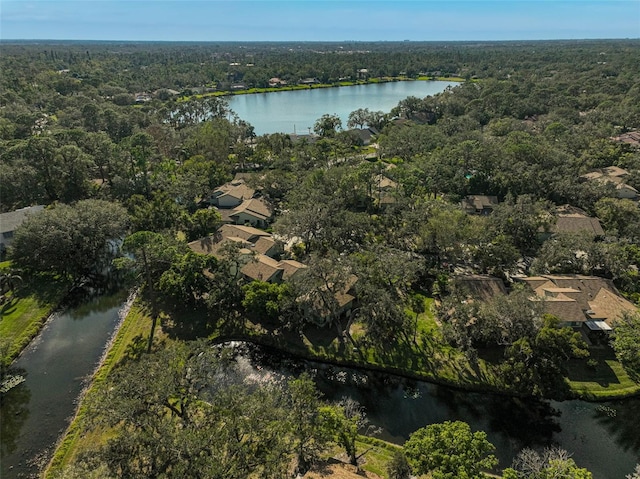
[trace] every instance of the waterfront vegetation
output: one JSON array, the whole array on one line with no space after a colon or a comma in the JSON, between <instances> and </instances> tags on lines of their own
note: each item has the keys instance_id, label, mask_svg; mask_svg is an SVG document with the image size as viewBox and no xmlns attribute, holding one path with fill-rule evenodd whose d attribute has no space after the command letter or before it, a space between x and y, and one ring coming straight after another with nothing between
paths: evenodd
<instances>
[{"instance_id":1,"label":"waterfront vegetation","mask_svg":"<svg viewBox=\"0 0 640 479\"><path fill-rule=\"evenodd\" d=\"M332 43L288 51L285 45L157 45L3 44L0 122L0 176L3 212L37 203L50 206L18 227L8 254L25 283L6 294L1 323L3 365L16 356L69 286L91 285L112 262L122 282L141 291L52 463L50 477L198 475L202 466L214 477L274 476L308 470L315 461L340 453L357 468L367 419L356 404L323 404L307 377L273 388L246 388L233 382L212 392L211 375L229 366L223 358L211 356L210 342L244 340L274 347L298 356L343 365L380 370L466 389L527 397L605 399L639 394L638 321L632 311L619 320L623 326L611 342L592 343L529 300L529 294L511 280L516 275L577 274L605 277L636 307L640 297L640 210L632 199L618 197L617 183L584 180L581 175L610 166L625 170L626 193L640 189L640 149L615 137L640 129L638 41L623 41L456 45L453 52L434 44L366 44L346 55ZM256 136L247 120L236 118L221 95L269 92L269 80L277 75L292 88L319 88L411 78L465 80L435 97L403 99L391 112L354 111L346 125L330 113L316 120L313 137L295 142L285 134ZM239 273L242 258L238 247L225 247L216 256L193 253L186 243L215 233L223 220L217 211L203 207L213 191L238 174L276 211L270 231L295 243L277 259L293 259L307 266L300 274L277 285L250 280ZM392 476L385 464L409 464L415 473L447 474L446 465L420 461L421 439L441 432L437 427L420 433L401 457L376 444L366 463L378 474ZM604 234L554 232L556 208L567 203L601 219ZM456 285L457 274L493 275L509 285L510 293L492 298L466 297ZM491 195L499 201L490 215L468 215L459 205L466 195ZM479 440L485 453L492 449L459 423L442 426L462 440ZM568 458L552 451L536 461L542 468L552 460L576 470ZM366 126L377 135L369 145L357 133ZM462 464L470 478L483 476L468 464ZM243 421L228 411L252 411ZM337 298L354 297L350 310ZM197 360L210 359L210 371ZM235 61L251 54L251 63Z\"/></svg>"}]
</instances>

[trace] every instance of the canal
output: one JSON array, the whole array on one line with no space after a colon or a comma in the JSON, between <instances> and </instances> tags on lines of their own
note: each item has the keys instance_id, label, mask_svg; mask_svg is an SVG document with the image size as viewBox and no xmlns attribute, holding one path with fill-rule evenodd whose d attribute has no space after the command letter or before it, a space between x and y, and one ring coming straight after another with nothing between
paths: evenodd
<instances>
[{"instance_id":1,"label":"canal","mask_svg":"<svg viewBox=\"0 0 640 479\"><path fill-rule=\"evenodd\" d=\"M73 415L82 392L87 385L128 305L125 292L93 299L82 305L54 315L49 319L38 336L12 365L13 373L23 375L26 380L3 395L0 410L1 477L5 479L37 477L38 472L48 460L59 438L66 429Z\"/></svg>"}]
</instances>

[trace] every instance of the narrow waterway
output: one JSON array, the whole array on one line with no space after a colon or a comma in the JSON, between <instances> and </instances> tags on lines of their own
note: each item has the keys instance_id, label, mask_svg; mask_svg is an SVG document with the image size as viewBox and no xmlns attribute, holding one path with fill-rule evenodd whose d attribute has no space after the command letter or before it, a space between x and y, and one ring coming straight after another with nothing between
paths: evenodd
<instances>
[{"instance_id":1,"label":"narrow waterway","mask_svg":"<svg viewBox=\"0 0 640 479\"><path fill-rule=\"evenodd\" d=\"M25 377L25 381L12 389L3 397L0 409L1 435L1 478L6 479L37 477L38 471L47 461L59 437L65 430L76 409L78 399L100 360L121 318L126 299L126 292L97 298L62 313L56 313L48 321L39 335L13 364L12 369Z\"/></svg>"}]
</instances>

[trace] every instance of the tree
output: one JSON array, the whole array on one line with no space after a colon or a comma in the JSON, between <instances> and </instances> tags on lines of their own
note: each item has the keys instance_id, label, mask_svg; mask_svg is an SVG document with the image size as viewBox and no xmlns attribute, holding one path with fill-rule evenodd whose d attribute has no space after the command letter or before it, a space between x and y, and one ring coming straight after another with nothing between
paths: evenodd
<instances>
[{"instance_id":1,"label":"tree","mask_svg":"<svg viewBox=\"0 0 640 479\"><path fill-rule=\"evenodd\" d=\"M348 457L351 465L358 467L358 460L366 453L357 454L357 447L356 443L360 434L368 434L369 435L377 433L377 428L372 426L366 416L364 408L356 401L350 398L343 398L337 405L327 406L322 409L325 416L329 428L334 435L336 442L343 447Z\"/></svg>"},{"instance_id":2,"label":"tree","mask_svg":"<svg viewBox=\"0 0 640 479\"><path fill-rule=\"evenodd\" d=\"M612 345L618 359L623 365L636 372L640 372L640 314L626 314L616 321Z\"/></svg>"},{"instance_id":3,"label":"tree","mask_svg":"<svg viewBox=\"0 0 640 479\"><path fill-rule=\"evenodd\" d=\"M353 254L350 258L354 273L358 279L355 288L358 299L358 307L355 311L353 318L366 326L366 339L370 343L380 346L381 350L387 350L390 343L396 343L403 338L408 344L410 336L409 332L413 324L405 311L405 306L408 301L408 295L422 265L420 259L400 251L382 247L377 247L370 250ZM344 330L348 334L349 326Z\"/></svg>"},{"instance_id":4,"label":"tree","mask_svg":"<svg viewBox=\"0 0 640 479\"><path fill-rule=\"evenodd\" d=\"M387 473L390 479L409 479L411 476L411 467L405 454L402 450L396 450L387 465Z\"/></svg>"},{"instance_id":5,"label":"tree","mask_svg":"<svg viewBox=\"0 0 640 479\"><path fill-rule=\"evenodd\" d=\"M16 230L10 253L16 267L26 272L59 274L77 281L96 279L102 275L118 252L118 241L122 239L127 226L127 212L118 204L100 200L83 200L72 206L59 204L31 216Z\"/></svg>"},{"instance_id":6,"label":"tree","mask_svg":"<svg viewBox=\"0 0 640 479\"><path fill-rule=\"evenodd\" d=\"M547 202L536 200L528 195L521 195L515 199L509 195L504 202L496 206L491 216L491 221L497 233L506 235L512 238L514 245L525 255L535 253L539 245L539 233L547 231L552 223L553 218L549 211L549 206Z\"/></svg>"},{"instance_id":7,"label":"tree","mask_svg":"<svg viewBox=\"0 0 640 479\"><path fill-rule=\"evenodd\" d=\"M341 341L343 337L343 328L340 321L343 311L341 300L348 289L354 278L350 271L349 267L337 254L333 253L324 257L314 255L305 269L295 276L292 281L293 294L298 300L301 314L306 321L311 320L323 325L336 326Z\"/></svg>"},{"instance_id":8,"label":"tree","mask_svg":"<svg viewBox=\"0 0 640 479\"><path fill-rule=\"evenodd\" d=\"M286 284L277 284L260 281L253 281L243 287L244 297L242 301L242 306L252 313L270 319L277 319L281 312L284 301L290 296L290 287Z\"/></svg>"},{"instance_id":9,"label":"tree","mask_svg":"<svg viewBox=\"0 0 640 479\"><path fill-rule=\"evenodd\" d=\"M342 123L340 118L336 115L325 114L315 122L313 130L317 134L322 137L331 137L335 136L337 130L342 130Z\"/></svg>"},{"instance_id":10,"label":"tree","mask_svg":"<svg viewBox=\"0 0 640 479\"><path fill-rule=\"evenodd\" d=\"M356 128L354 127L362 128L365 124L369 124L368 123L371 113L368 108L360 108L351 112L348 117L347 127L350 128Z\"/></svg>"},{"instance_id":11,"label":"tree","mask_svg":"<svg viewBox=\"0 0 640 479\"><path fill-rule=\"evenodd\" d=\"M249 477L282 478L290 463L289 423L282 388L256 384L250 387L237 378L230 355L204 344L178 343L155 353L146 355L114 371L100 390L89 398L89 407L99 425L110 427L111 434L107 443L91 455L107 467L113 477L148 478L175 477L208 477L214 479L239 479Z\"/></svg>"},{"instance_id":12,"label":"tree","mask_svg":"<svg viewBox=\"0 0 640 479\"><path fill-rule=\"evenodd\" d=\"M472 432L470 427L467 423L459 421L447 421L443 423L429 425L414 432L405 443L404 450L416 474L424 474L431 473L434 479L452 479L457 478L480 479L485 477L482 471L492 469L498 462L495 456L490 453L496 449L486 438L486 433L480 431Z\"/></svg>"},{"instance_id":13,"label":"tree","mask_svg":"<svg viewBox=\"0 0 640 479\"><path fill-rule=\"evenodd\" d=\"M183 226L186 232L188 242L189 241L193 241L197 239L202 238L217 231L222 223L222 220L219 212L213 208L208 208L206 209L199 209L190 215L185 213L182 218Z\"/></svg>"},{"instance_id":14,"label":"tree","mask_svg":"<svg viewBox=\"0 0 640 479\"><path fill-rule=\"evenodd\" d=\"M161 278L172 266L178 255L177 249L161 234L149 231L139 231L125 238L122 247L130 256L118 258L116 266L133 274L136 282L144 287L150 301L152 323L148 341L147 352L150 352L153 344L153 339L159 313L159 306L157 298L158 284ZM175 294L177 280L174 275L165 280L164 287Z\"/></svg>"},{"instance_id":15,"label":"tree","mask_svg":"<svg viewBox=\"0 0 640 479\"><path fill-rule=\"evenodd\" d=\"M216 269L218 262L214 256L198 254L188 250L185 254L178 254L177 258L171 262L170 268L161 274L158 284L159 291L169 296L178 304L193 306L203 303L206 296L212 285L212 279L207 272Z\"/></svg>"},{"instance_id":16,"label":"tree","mask_svg":"<svg viewBox=\"0 0 640 479\"><path fill-rule=\"evenodd\" d=\"M586 469L578 467L565 449L555 448L546 448L541 454L534 450L527 448L522 450L515 458L512 467L504 471L504 479L554 479L558 478L569 479L592 479L592 474Z\"/></svg>"},{"instance_id":17,"label":"tree","mask_svg":"<svg viewBox=\"0 0 640 479\"><path fill-rule=\"evenodd\" d=\"M503 380L516 390L530 394L542 395L546 397L564 397L566 386L562 374L564 365L569 358L587 358L589 354L586 344L579 334L568 328L559 326L559 319L550 315L544 315L544 325L537 332L534 337L524 336L512 343L505 351L506 360L503 364Z\"/></svg>"},{"instance_id":18,"label":"tree","mask_svg":"<svg viewBox=\"0 0 640 479\"><path fill-rule=\"evenodd\" d=\"M296 455L297 469L299 474L304 474L313 463L318 459L319 455L326 447L331 437L326 423L326 419L322 412L322 403L314 382L306 372L296 379L288 381L289 396L288 405L289 415L294 443L294 448Z\"/></svg>"},{"instance_id":19,"label":"tree","mask_svg":"<svg viewBox=\"0 0 640 479\"><path fill-rule=\"evenodd\" d=\"M594 207L596 214L603 224L608 234L615 235L626 238L637 242L640 238L640 209L635 202L627 199L609 198L602 198L595 203Z\"/></svg>"}]
</instances>

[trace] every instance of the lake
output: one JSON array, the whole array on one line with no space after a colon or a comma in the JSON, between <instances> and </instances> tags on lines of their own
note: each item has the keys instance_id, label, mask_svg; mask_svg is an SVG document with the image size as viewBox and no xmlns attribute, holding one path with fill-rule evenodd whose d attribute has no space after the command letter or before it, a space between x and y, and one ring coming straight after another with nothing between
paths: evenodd
<instances>
[{"instance_id":1,"label":"lake","mask_svg":"<svg viewBox=\"0 0 640 479\"><path fill-rule=\"evenodd\" d=\"M422 98L442 92L448 87L458 85L454 82L438 81L399 81L383 83L340 87L241 95L229 96L229 106L241 119L250 123L254 128L257 135L276 133L287 133L308 134L313 128L314 123L324 114L339 115L345 130L349 114L360 108L367 108L372 111L382 111L387 113L402 100L410 96Z\"/></svg>"}]
</instances>

